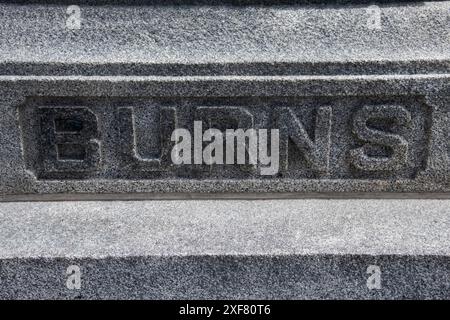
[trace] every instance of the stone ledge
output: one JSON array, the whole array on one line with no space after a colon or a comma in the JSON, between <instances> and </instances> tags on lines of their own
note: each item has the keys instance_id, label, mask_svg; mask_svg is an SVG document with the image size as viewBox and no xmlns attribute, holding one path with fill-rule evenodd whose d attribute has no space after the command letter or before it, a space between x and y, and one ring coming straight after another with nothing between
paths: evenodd
<instances>
[{"instance_id":1,"label":"stone ledge","mask_svg":"<svg viewBox=\"0 0 450 320\"><path fill-rule=\"evenodd\" d=\"M37 257L62 258L93 258L139 256L232 255L308 255L318 254L419 255L439 255L450 256L450 216L448 212L450 200L370 199L334 200L317 199L313 200L230 200L202 201L192 200L154 201L14 202L0 204L0 258L32 258Z\"/></svg>"},{"instance_id":2,"label":"stone ledge","mask_svg":"<svg viewBox=\"0 0 450 320\"><path fill-rule=\"evenodd\" d=\"M0 298L143 298L164 299L253 298L257 299L340 298L370 299L375 298L450 298L450 233L449 200L321 200L128 201L1 203L0 208L0 252L2 288ZM80 265L84 283L81 290L70 291L65 286L65 269L72 264ZM368 265L377 265L381 268L383 285L382 290L369 290L366 285Z\"/></svg>"},{"instance_id":3,"label":"stone ledge","mask_svg":"<svg viewBox=\"0 0 450 320\"><path fill-rule=\"evenodd\" d=\"M200 299L376 299L450 299L450 260L448 256L402 256L342 255L228 256L164 256L91 259L46 258L26 259L0 259L0 299L181 299L185 300ZM66 269L74 265L79 266L81 274L81 288L77 290L69 290L66 286ZM371 289L367 288L368 266L379 266L381 273L381 289Z\"/></svg>"}]
</instances>

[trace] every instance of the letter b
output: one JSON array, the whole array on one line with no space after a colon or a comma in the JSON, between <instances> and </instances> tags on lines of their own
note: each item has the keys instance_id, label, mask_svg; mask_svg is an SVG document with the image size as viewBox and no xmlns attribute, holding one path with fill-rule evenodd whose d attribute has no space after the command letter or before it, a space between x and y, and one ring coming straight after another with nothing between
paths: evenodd
<instances>
[{"instance_id":1,"label":"letter b","mask_svg":"<svg viewBox=\"0 0 450 320\"><path fill-rule=\"evenodd\" d=\"M87 107L44 107L39 109L41 124L41 155L43 174L61 173L68 174L76 174L90 172L97 170L100 163L100 142L98 141L99 135L97 128L97 118Z\"/></svg>"}]
</instances>

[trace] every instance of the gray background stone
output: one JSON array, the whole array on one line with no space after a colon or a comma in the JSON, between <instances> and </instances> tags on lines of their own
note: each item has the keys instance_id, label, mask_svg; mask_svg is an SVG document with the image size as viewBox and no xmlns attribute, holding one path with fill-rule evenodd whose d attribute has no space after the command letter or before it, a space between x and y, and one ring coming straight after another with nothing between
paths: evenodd
<instances>
[{"instance_id":1,"label":"gray background stone","mask_svg":"<svg viewBox=\"0 0 450 320\"><path fill-rule=\"evenodd\" d=\"M343 298L450 299L450 229L449 200L434 200L428 198L448 198L450 189L448 169L448 123L450 56L449 2L377 1L382 11L382 30L367 30L367 7L372 1L283 1L248 0L232 1L118 1L82 1L82 30L68 30L65 26L68 1L0 1L0 201L36 200L201 198L221 197L225 200L4 202L0 203L0 299L151 298L155 299L242 298L268 299ZM350 101L379 99L409 104L418 115L417 122L431 125L413 135L419 150L410 158L412 165L421 165L428 159L426 170L417 175L413 167L388 179L355 179L344 170L338 179L309 179L299 176L288 179L244 179L238 175L218 179L185 177L170 179L117 179L117 175L91 176L87 180L39 179L28 163L30 152L40 145L34 132L33 110L43 102L92 104L108 118L118 102L143 103L168 100L230 105L237 102L257 108L261 101L313 101L320 98L343 106ZM82 289L70 290L65 287L67 266L77 263L82 269ZM381 267L382 290L369 290L366 285L368 265ZM229 200L233 198L321 198L314 200ZM258 115L264 123L275 104ZM322 199L340 197L383 198L354 200ZM349 109L337 108L341 117L349 115Z\"/></svg>"},{"instance_id":2,"label":"gray background stone","mask_svg":"<svg viewBox=\"0 0 450 320\"><path fill-rule=\"evenodd\" d=\"M367 3L307 5L303 2L286 5L248 5L226 2L209 6L168 6L152 5L82 6L82 26L79 31L65 28L67 4L56 3L26 7L16 4L1 4L3 27L0 31L0 74L1 139L5 142L0 145L0 200L36 199L35 195L72 199L101 198L187 198L207 196L240 197L241 192L284 197L313 197L319 194L351 197L363 193L388 196L443 197L449 195L448 154L449 51L448 2L398 3L382 6L382 29L367 29ZM42 105L96 104L94 109L112 118L117 105L124 104L146 109L158 108L161 103L171 106L206 104L227 107L234 105L256 109L257 126L267 126L271 113L276 113L280 104L298 107L297 115L305 113L306 126L311 130L310 112L318 100L333 105L336 117L332 124L346 132L335 132L331 160L335 167L328 177L318 177L303 169L302 162L294 163L290 173L270 179L219 170L212 174L187 173L133 178L117 172L116 151L106 147L120 144L111 132L114 122L99 117L99 129L104 141L105 167L83 179L41 179L37 169L24 160L37 158L30 151L39 150L39 134L32 134L36 117L31 111ZM401 172L364 174L350 173L344 148L359 146L347 125L356 107L373 102L407 105L414 116L409 141L411 145L407 168ZM194 110L179 116L185 124L191 122Z\"/></svg>"},{"instance_id":3,"label":"gray background stone","mask_svg":"<svg viewBox=\"0 0 450 320\"><path fill-rule=\"evenodd\" d=\"M448 200L316 200L193 201L55 202L0 203L0 272L1 298L139 298L169 299L252 298L264 299L349 298L372 299L390 298L401 299L450 299L450 221ZM78 264L82 271L82 290L70 290L65 287L67 266ZM377 265L381 268L382 290L369 290L366 285L367 277L366 270L369 265Z\"/></svg>"},{"instance_id":4,"label":"gray background stone","mask_svg":"<svg viewBox=\"0 0 450 320\"><path fill-rule=\"evenodd\" d=\"M450 255L450 217L448 213L448 200L397 200L393 199L363 200L251 200L131 201L43 202L1 203L0 258L29 257L87 257L99 258L109 256L178 255L326 254L353 254L392 255L398 254L421 255Z\"/></svg>"}]
</instances>

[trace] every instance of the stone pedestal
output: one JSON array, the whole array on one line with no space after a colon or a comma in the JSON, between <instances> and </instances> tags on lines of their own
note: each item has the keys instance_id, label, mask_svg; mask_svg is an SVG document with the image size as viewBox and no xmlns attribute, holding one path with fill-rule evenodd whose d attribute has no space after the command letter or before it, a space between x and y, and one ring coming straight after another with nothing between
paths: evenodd
<instances>
[{"instance_id":1,"label":"stone pedestal","mask_svg":"<svg viewBox=\"0 0 450 320\"><path fill-rule=\"evenodd\" d=\"M450 80L449 1L433 2L393 1L274 1L264 0L218 1L78 1L77 5L64 1L38 1L0 1L0 298L150 298L159 299L236 298L275 299L318 298L450 298L449 128ZM231 152L226 146L240 130L249 136L240 144L238 139ZM179 153L180 133L190 144ZM216 144L212 153L212 136Z\"/></svg>"}]
</instances>

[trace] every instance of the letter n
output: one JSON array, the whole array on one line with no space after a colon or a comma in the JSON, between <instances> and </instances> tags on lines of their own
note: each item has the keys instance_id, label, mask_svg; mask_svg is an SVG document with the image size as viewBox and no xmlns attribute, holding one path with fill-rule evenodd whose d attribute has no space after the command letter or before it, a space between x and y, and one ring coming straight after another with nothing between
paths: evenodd
<instances>
[{"instance_id":1,"label":"letter n","mask_svg":"<svg viewBox=\"0 0 450 320\"><path fill-rule=\"evenodd\" d=\"M288 170L289 148L289 143L291 140L301 152L312 170L324 174L328 172L329 166L329 159L331 136L332 110L331 106L319 107L316 114L315 128L313 139L309 136L303 125L292 110L287 107L281 108L277 126L280 131L280 166L283 171Z\"/></svg>"}]
</instances>

